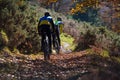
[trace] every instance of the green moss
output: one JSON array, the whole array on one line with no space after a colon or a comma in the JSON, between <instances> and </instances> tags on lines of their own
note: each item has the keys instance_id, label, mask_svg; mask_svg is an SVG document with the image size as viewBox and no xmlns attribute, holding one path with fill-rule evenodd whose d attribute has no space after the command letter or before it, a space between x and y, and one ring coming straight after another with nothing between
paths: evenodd
<instances>
[{"instance_id":1,"label":"green moss","mask_svg":"<svg viewBox=\"0 0 120 80\"><path fill-rule=\"evenodd\" d=\"M120 63L120 57L112 57L112 58Z\"/></svg>"},{"instance_id":2,"label":"green moss","mask_svg":"<svg viewBox=\"0 0 120 80\"><path fill-rule=\"evenodd\" d=\"M86 52L89 54L99 54L104 57L109 57L109 52L106 50L102 50L102 52L100 53L96 53L91 49L86 49Z\"/></svg>"},{"instance_id":3,"label":"green moss","mask_svg":"<svg viewBox=\"0 0 120 80\"><path fill-rule=\"evenodd\" d=\"M92 54L93 53L92 49L86 49L86 51L88 54Z\"/></svg>"},{"instance_id":4,"label":"green moss","mask_svg":"<svg viewBox=\"0 0 120 80\"><path fill-rule=\"evenodd\" d=\"M103 57L109 57L109 52L105 50L103 50L101 54Z\"/></svg>"},{"instance_id":5,"label":"green moss","mask_svg":"<svg viewBox=\"0 0 120 80\"><path fill-rule=\"evenodd\" d=\"M8 37L6 33L5 33L2 29L0 33L1 37L3 43L4 41L4 44L7 44L8 42Z\"/></svg>"},{"instance_id":6,"label":"green moss","mask_svg":"<svg viewBox=\"0 0 120 80\"><path fill-rule=\"evenodd\" d=\"M3 50L10 54L12 54L12 53L8 47L4 47L4 49Z\"/></svg>"}]
</instances>

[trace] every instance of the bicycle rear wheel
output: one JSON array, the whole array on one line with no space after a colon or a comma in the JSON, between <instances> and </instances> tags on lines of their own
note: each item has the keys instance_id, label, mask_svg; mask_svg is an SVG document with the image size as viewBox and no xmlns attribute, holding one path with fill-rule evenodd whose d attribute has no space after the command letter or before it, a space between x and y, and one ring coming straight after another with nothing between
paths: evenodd
<instances>
[{"instance_id":1,"label":"bicycle rear wheel","mask_svg":"<svg viewBox=\"0 0 120 80\"><path fill-rule=\"evenodd\" d=\"M55 41L55 50L58 55L60 51L60 46L57 38Z\"/></svg>"},{"instance_id":2,"label":"bicycle rear wheel","mask_svg":"<svg viewBox=\"0 0 120 80\"><path fill-rule=\"evenodd\" d=\"M44 48L43 46L44 52L44 60L49 60L50 58L50 54L49 43L47 35L46 38L44 41L44 46L43 44Z\"/></svg>"}]
</instances>

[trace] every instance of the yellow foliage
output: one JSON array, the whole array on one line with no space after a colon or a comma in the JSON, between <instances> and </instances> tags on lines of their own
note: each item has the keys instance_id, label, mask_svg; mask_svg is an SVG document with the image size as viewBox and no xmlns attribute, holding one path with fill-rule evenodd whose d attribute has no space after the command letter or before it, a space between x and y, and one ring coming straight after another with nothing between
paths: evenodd
<instances>
[{"instance_id":1,"label":"yellow foliage","mask_svg":"<svg viewBox=\"0 0 120 80\"><path fill-rule=\"evenodd\" d=\"M85 13L83 12L87 11L85 9L86 6L86 8L89 7L94 7L98 6L99 2L98 0L85 0L87 1L80 2L76 4L75 8L73 8L70 12L73 14L77 12Z\"/></svg>"},{"instance_id":2,"label":"yellow foliage","mask_svg":"<svg viewBox=\"0 0 120 80\"><path fill-rule=\"evenodd\" d=\"M75 9L73 7L70 12L72 14L76 13L75 12Z\"/></svg>"},{"instance_id":3,"label":"yellow foliage","mask_svg":"<svg viewBox=\"0 0 120 80\"><path fill-rule=\"evenodd\" d=\"M84 9L90 7L97 8L98 8L100 2L101 4L101 1L97 0L88 0L80 1L80 2L77 0L71 0L76 3L76 4L75 8L70 11L73 15L74 13L79 12L85 12L86 10ZM112 5L116 5L120 4L120 0L107 0L107 2L112 2L114 4ZM120 14L117 15L120 16ZM118 10L119 10L119 9L118 8Z\"/></svg>"},{"instance_id":4,"label":"yellow foliage","mask_svg":"<svg viewBox=\"0 0 120 80\"><path fill-rule=\"evenodd\" d=\"M49 0L49 2L57 2L57 0Z\"/></svg>"},{"instance_id":5,"label":"yellow foliage","mask_svg":"<svg viewBox=\"0 0 120 80\"><path fill-rule=\"evenodd\" d=\"M47 3L49 5L51 3L57 2L57 0L48 0Z\"/></svg>"},{"instance_id":6,"label":"yellow foliage","mask_svg":"<svg viewBox=\"0 0 120 80\"><path fill-rule=\"evenodd\" d=\"M2 38L3 43L6 44L7 44L9 40L8 41L8 37L6 33L2 30L0 32L1 37L0 38L1 38L0 41Z\"/></svg>"},{"instance_id":7,"label":"yellow foliage","mask_svg":"<svg viewBox=\"0 0 120 80\"><path fill-rule=\"evenodd\" d=\"M106 50L100 48L94 47L91 48L86 50L87 53L90 54L95 54L100 55L104 57L110 57L109 54L110 53Z\"/></svg>"}]
</instances>

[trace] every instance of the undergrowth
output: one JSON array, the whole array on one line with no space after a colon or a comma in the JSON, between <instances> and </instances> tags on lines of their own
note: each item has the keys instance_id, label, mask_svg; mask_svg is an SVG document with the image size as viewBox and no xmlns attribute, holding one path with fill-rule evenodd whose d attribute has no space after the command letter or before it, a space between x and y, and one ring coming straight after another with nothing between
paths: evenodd
<instances>
[{"instance_id":1,"label":"undergrowth","mask_svg":"<svg viewBox=\"0 0 120 80\"><path fill-rule=\"evenodd\" d=\"M70 45L68 48L69 49L74 50L75 48L75 44L72 42L74 42L74 38L69 35L65 33L62 33L60 36L61 40L61 44L64 45L64 43L66 43Z\"/></svg>"}]
</instances>

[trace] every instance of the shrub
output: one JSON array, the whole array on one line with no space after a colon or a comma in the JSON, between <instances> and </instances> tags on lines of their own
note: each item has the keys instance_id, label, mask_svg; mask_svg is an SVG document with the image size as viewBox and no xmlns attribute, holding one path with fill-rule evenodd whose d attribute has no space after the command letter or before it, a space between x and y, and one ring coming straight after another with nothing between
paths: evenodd
<instances>
[{"instance_id":1,"label":"shrub","mask_svg":"<svg viewBox=\"0 0 120 80\"><path fill-rule=\"evenodd\" d=\"M89 30L87 30L86 33L81 36L79 42L78 43L78 47L77 45L76 50L83 50L89 48L90 45L95 45L96 37L96 35L92 32Z\"/></svg>"},{"instance_id":2,"label":"shrub","mask_svg":"<svg viewBox=\"0 0 120 80\"><path fill-rule=\"evenodd\" d=\"M21 2L21 0L1 0L0 3L0 20L1 18L0 26L1 24L0 29L4 31L8 37L8 44L7 46L12 50L16 48L18 48L21 52L26 53L32 53L33 51L37 51L36 52L40 50L39 47L40 44L38 35L37 34L37 28L36 30L37 24L37 18L36 18L37 16L35 8L29 4L27 3L29 2L25 1ZM27 45L25 44L28 44L29 41L29 44L31 44L32 47L30 49L30 45ZM21 3L23 4L18 4ZM25 49L24 47L25 46Z\"/></svg>"},{"instance_id":3,"label":"shrub","mask_svg":"<svg viewBox=\"0 0 120 80\"><path fill-rule=\"evenodd\" d=\"M78 40L76 41L78 45L75 50L83 50L89 48L90 45L96 46L96 47L104 49L108 51L109 51L110 55L114 56L112 55L116 56L120 55L120 38L118 34L112 31L111 31L104 27L94 27L88 24L84 24L83 27L80 28L79 31L80 29L80 34Z\"/></svg>"}]
</instances>

